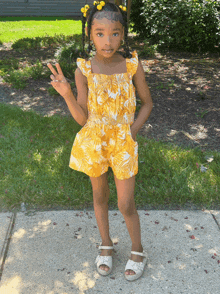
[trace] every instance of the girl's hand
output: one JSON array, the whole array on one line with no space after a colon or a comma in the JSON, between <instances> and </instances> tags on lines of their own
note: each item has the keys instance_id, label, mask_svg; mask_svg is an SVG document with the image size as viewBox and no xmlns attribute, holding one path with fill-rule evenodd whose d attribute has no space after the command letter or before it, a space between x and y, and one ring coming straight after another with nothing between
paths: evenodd
<instances>
[{"instance_id":1,"label":"girl's hand","mask_svg":"<svg viewBox=\"0 0 220 294\"><path fill-rule=\"evenodd\" d=\"M135 142L136 142L136 134L132 134L132 137Z\"/></svg>"},{"instance_id":2,"label":"girl's hand","mask_svg":"<svg viewBox=\"0 0 220 294\"><path fill-rule=\"evenodd\" d=\"M49 77L53 80L51 83L51 84L58 93L63 97L71 92L71 88L70 84L69 84L64 76L60 66L59 63L55 63L58 73L56 71L50 63L47 64L47 65L50 70L54 74Z\"/></svg>"},{"instance_id":3,"label":"girl's hand","mask_svg":"<svg viewBox=\"0 0 220 294\"><path fill-rule=\"evenodd\" d=\"M136 141L136 133L132 130L132 126L130 129L131 131L131 135L134 141Z\"/></svg>"}]
</instances>

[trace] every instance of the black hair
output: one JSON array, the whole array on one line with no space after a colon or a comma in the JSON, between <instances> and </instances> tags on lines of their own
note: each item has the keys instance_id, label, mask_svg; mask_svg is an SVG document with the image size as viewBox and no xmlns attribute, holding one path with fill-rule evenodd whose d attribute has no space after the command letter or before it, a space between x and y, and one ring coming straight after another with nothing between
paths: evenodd
<instances>
[{"instance_id":1,"label":"black hair","mask_svg":"<svg viewBox=\"0 0 220 294\"><path fill-rule=\"evenodd\" d=\"M91 24L95 13L100 10L97 9L97 5L93 5L93 7L92 8L88 10L88 14L85 18L82 14L82 44L83 50L80 55L84 58L88 59L89 57L90 52L92 49L92 45L91 47L90 40ZM127 16L127 12L122 10L118 5L111 3L106 3L103 7L101 11L103 11L120 12L122 16L122 22L120 21L124 27L124 44L123 46L124 52L120 52L124 58L131 58L132 56L129 50L128 39L128 27ZM86 51L85 50L85 25L87 21L88 27L88 47Z\"/></svg>"}]
</instances>

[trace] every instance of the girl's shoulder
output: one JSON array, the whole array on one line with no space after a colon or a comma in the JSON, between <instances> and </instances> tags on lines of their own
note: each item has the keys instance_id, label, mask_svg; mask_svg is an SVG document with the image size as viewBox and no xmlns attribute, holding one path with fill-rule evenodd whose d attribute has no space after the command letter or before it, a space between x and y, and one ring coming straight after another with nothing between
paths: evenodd
<instances>
[{"instance_id":1,"label":"girl's shoulder","mask_svg":"<svg viewBox=\"0 0 220 294\"><path fill-rule=\"evenodd\" d=\"M138 55L136 50L135 50L131 52L131 58L126 58L127 65L127 69L129 73L130 72L132 75L132 76L136 73L138 66Z\"/></svg>"},{"instance_id":2,"label":"girl's shoulder","mask_svg":"<svg viewBox=\"0 0 220 294\"><path fill-rule=\"evenodd\" d=\"M119 55L123 58L121 59L127 59L129 61L131 58L133 62L133 59L138 59L138 55L136 50L132 50L134 51L130 52L130 56L131 54L130 58L128 57L124 57L125 55L125 53L120 51L118 51Z\"/></svg>"},{"instance_id":3,"label":"girl's shoulder","mask_svg":"<svg viewBox=\"0 0 220 294\"><path fill-rule=\"evenodd\" d=\"M136 50L135 50L130 53L131 57L130 58L128 57L123 57L124 53L120 52L120 51L118 52L120 56L119 60L123 61L126 60L126 65L128 74L129 72L130 74L131 72L132 78L135 73L136 73L138 66L138 55Z\"/></svg>"},{"instance_id":4,"label":"girl's shoulder","mask_svg":"<svg viewBox=\"0 0 220 294\"><path fill-rule=\"evenodd\" d=\"M77 61L76 62L78 67L81 71L83 74L84 75L87 77L91 71L91 64L90 60L89 60L82 58L77 58Z\"/></svg>"}]
</instances>

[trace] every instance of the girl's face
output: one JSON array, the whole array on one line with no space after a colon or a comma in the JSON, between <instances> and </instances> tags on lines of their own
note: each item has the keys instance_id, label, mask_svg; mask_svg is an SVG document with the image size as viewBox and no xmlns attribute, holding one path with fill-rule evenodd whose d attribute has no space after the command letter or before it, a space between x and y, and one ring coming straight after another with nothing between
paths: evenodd
<instances>
[{"instance_id":1,"label":"girl's face","mask_svg":"<svg viewBox=\"0 0 220 294\"><path fill-rule=\"evenodd\" d=\"M124 28L120 21L122 17L120 12L115 12L104 11L100 12L94 13L94 17L92 21L91 28L91 39L93 42L96 49L96 54L97 54L105 58L109 58L113 56L120 46L124 36Z\"/></svg>"}]
</instances>

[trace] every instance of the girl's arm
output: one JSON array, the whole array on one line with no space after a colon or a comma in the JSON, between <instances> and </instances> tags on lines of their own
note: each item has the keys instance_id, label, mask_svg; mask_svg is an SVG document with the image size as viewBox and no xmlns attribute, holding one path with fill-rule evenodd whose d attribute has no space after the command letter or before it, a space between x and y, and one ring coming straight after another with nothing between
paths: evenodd
<instances>
[{"instance_id":1,"label":"girl's arm","mask_svg":"<svg viewBox=\"0 0 220 294\"><path fill-rule=\"evenodd\" d=\"M77 87L78 93L78 97L77 102L72 92L70 84L69 84L64 76L61 68L58 62L55 64L57 69L57 72L50 63L46 64L53 74L53 75L50 76L52 80L51 84L58 93L64 98L73 117L81 126L85 125L86 122L88 117L87 108L87 92L88 94L87 85L87 81L86 77L84 77L79 69L76 69L75 74L76 85Z\"/></svg>"},{"instance_id":2,"label":"girl's arm","mask_svg":"<svg viewBox=\"0 0 220 294\"><path fill-rule=\"evenodd\" d=\"M152 110L153 106L153 104L149 88L145 79L145 74L141 63L139 60L137 70L134 76L133 77L133 82L136 89L141 100L142 104L142 105L138 114L137 118L133 124L132 123L131 129L136 135L148 118Z\"/></svg>"},{"instance_id":3,"label":"girl's arm","mask_svg":"<svg viewBox=\"0 0 220 294\"><path fill-rule=\"evenodd\" d=\"M73 91L62 97L64 98L73 117L81 126L85 125L88 118L88 112L87 105L88 93L87 78L84 76L79 68L77 68L75 72L75 79L77 90L77 102L76 100L72 92Z\"/></svg>"}]
</instances>

